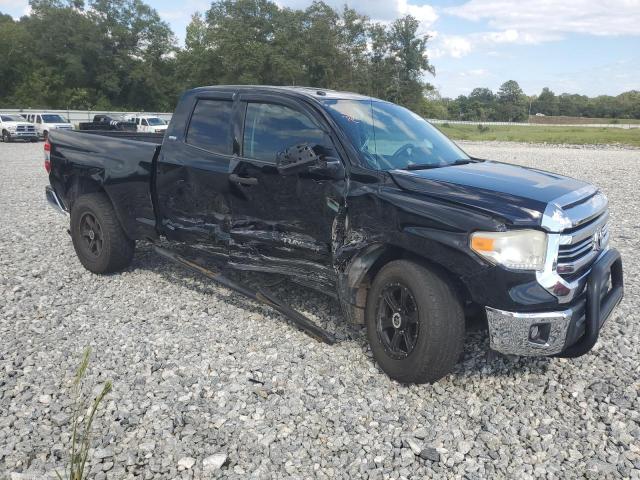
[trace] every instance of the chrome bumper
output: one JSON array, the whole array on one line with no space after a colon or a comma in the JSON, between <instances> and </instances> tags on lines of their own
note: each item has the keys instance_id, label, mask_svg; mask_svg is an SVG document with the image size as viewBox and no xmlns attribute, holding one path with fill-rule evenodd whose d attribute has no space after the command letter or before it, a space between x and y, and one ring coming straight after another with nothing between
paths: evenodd
<instances>
[{"instance_id":1,"label":"chrome bumper","mask_svg":"<svg viewBox=\"0 0 640 480\"><path fill-rule=\"evenodd\" d=\"M586 281L585 295L565 310L549 312L522 313L505 311L485 306L487 316L491 348L502 353L529 356L539 356L558 355L564 357L577 357L589 352L598 340L600 329L623 298L624 288L622 261L620 254L616 249L612 248L603 253L592 267Z\"/></svg>"},{"instance_id":2,"label":"chrome bumper","mask_svg":"<svg viewBox=\"0 0 640 480\"><path fill-rule=\"evenodd\" d=\"M46 199L50 206L51 206L59 213L63 215L68 215L69 213L64 206L64 205L55 192L52 187L46 185L45 189L45 193Z\"/></svg>"},{"instance_id":3,"label":"chrome bumper","mask_svg":"<svg viewBox=\"0 0 640 480\"><path fill-rule=\"evenodd\" d=\"M490 348L499 352L506 354L529 356L545 356L558 354L564 349L568 330L574 313L572 309L562 311L534 313L523 313L511 312L485 307L487 316L490 340Z\"/></svg>"}]
</instances>

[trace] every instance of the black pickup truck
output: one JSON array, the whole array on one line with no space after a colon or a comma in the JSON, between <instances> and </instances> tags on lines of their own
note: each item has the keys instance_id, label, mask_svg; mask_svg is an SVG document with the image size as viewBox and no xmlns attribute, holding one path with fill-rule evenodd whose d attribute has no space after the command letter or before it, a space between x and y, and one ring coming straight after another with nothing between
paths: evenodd
<instances>
[{"instance_id":1,"label":"black pickup truck","mask_svg":"<svg viewBox=\"0 0 640 480\"><path fill-rule=\"evenodd\" d=\"M401 382L429 382L445 376L458 361L463 345L467 317L486 317L491 348L507 354L576 357L587 353L597 341L601 327L623 296L622 262L619 253L609 245L607 197L592 185L557 174L471 157L421 117L398 105L356 94L307 88L244 86L201 87L184 93L165 135L52 131L44 151L51 186L45 192L50 203L70 216L70 232L79 260L93 273L123 270L131 262L136 241L164 242L157 252L255 299L271 305L315 337L330 341L332 336L280 302L268 292L244 287L189 257L166 248L166 240L224 262L225 268L283 274L297 282L336 297L348 321L366 325L374 357L384 371Z\"/></svg>"},{"instance_id":2,"label":"black pickup truck","mask_svg":"<svg viewBox=\"0 0 640 480\"><path fill-rule=\"evenodd\" d=\"M135 122L124 120L118 120L103 114L94 115L93 121L89 122L80 122L78 125L78 129L82 131L131 131L135 132L137 130L137 126Z\"/></svg>"}]
</instances>

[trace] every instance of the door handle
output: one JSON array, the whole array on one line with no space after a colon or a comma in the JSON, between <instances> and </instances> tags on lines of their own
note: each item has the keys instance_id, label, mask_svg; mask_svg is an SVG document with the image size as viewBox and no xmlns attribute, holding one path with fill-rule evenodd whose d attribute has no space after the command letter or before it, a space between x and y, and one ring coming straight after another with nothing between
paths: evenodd
<instances>
[{"instance_id":1,"label":"door handle","mask_svg":"<svg viewBox=\"0 0 640 480\"><path fill-rule=\"evenodd\" d=\"M234 183L245 185L257 185L258 183L258 179L254 177L241 177L236 174L230 174L229 176L229 180Z\"/></svg>"}]
</instances>

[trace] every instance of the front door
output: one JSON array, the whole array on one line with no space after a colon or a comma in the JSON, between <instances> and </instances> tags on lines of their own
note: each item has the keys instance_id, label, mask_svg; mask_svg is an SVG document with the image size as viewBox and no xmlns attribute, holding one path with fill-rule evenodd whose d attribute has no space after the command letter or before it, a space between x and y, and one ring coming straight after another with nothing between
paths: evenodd
<instances>
[{"instance_id":1,"label":"front door","mask_svg":"<svg viewBox=\"0 0 640 480\"><path fill-rule=\"evenodd\" d=\"M339 157L326 127L322 127L322 119L315 116L310 108L282 98L265 95L240 95L239 107L242 130L240 141L240 155L232 167L231 190L230 196L233 219L231 237L244 244L253 245L257 253L272 258L289 258L302 267L305 262L329 267L332 262L332 235L335 217L343 210L345 181L318 177L308 172L285 176L280 174L276 167L276 160L279 153L292 146L304 143L320 146L334 157Z\"/></svg>"}]
</instances>

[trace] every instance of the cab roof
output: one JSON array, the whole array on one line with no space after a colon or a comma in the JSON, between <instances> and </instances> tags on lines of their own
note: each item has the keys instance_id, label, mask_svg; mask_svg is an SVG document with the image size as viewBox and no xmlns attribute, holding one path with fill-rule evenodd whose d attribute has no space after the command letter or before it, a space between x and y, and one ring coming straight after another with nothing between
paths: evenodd
<instances>
[{"instance_id":1,"label":"cab roof","mask_svg":"<svg viewBox=\"0 0 640 480\"><path fill-rule=\"evenodd\" d=\"M300 86L281 86L259 85L217 85L213 86L208 86L200 87L190 90L189 93L214 92L235 92L258 93L281 93L310 98L319 101L326 99L368 100L372 97L351 92L339 91L324 88Z\"/></svg>"}]
</instances>

